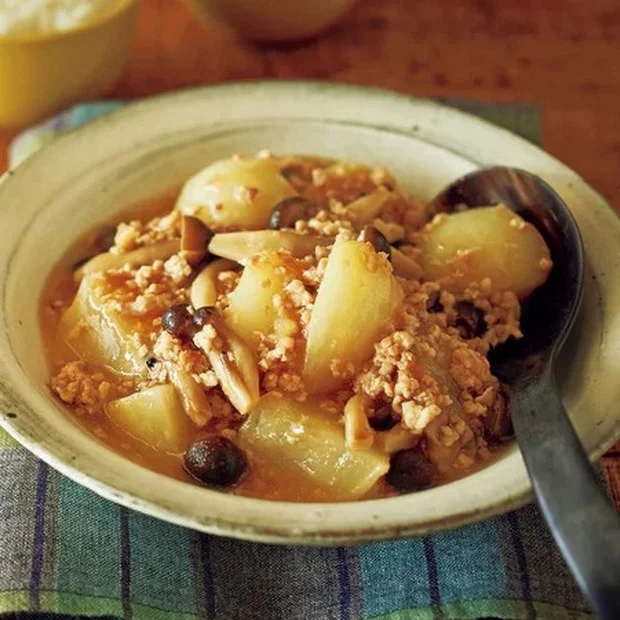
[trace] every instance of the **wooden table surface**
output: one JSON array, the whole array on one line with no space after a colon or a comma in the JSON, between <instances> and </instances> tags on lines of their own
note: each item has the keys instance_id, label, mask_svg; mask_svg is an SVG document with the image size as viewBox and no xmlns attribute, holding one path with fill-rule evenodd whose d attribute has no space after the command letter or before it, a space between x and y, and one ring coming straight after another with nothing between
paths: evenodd
<instances>
[{"instance_id":1,"label":"wooden table surface","mask_svg":"<svg viewBox=\"0 0 620 620\"><path fill-rule=\"evenodd\" d=\"M415 95L471 98L476 100L536 103L542 110L544 147L583 176L620 210L620 5L617 0L506 0L500 3L486 0L361 0L346 20L319 39L294 45L252 46L227 38L197 23L179 0L143 0L136 44L128 71L111 95L122 98L140 97L187 86L243 79L276 78L314 78L380 86ZM602 459L617 504L620 509L620 443ZM15 132L0 131L0 173L6 168L6 149Z\"/></svg>"}]
</instances>

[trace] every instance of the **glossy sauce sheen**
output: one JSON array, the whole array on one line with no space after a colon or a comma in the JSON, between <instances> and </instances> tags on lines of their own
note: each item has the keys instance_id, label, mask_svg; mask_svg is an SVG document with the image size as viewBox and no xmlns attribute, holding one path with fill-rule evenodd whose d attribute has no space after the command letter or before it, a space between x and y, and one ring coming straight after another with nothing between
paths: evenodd
<instances>
[{"instance_id":1,"label":"glossy sauce sheen","mask_svg":"<svg viewBox=\"0 0 620 620\"><path fill-rule=\"evenodd\" d=\"M132 219L148 219L163 215L173 208L179 190L175 189L162 196L139 203L121 214L110 224L85 236L74 244L51 274L42 295L40 309L40 320L44 344L52 373L56 372L66 363L77 357L57 336L60 318L57 312L48 312L51 302L61 300L69 305L78 290L73 275L75 267L103 250L97 246L97 240L109 233L111 225ZM255 454L246 453L249 468L230 491L236 494L280 501L326 502L343 501L336 493L323 491L296 470L285 471ZM80 416L69 410L67 414L84 426L91 434L121 455L144 467L179 480L194 483L198 482L183 467L183 454L171 454L156 450L126 432L111 421L106 415ZM381 479L362 499L373 499L397 495L398 491ZM453 470L446 476L442 477L441 483L447 483L472 473L490 464L488 460L463 471ZM494 460L504 451L501 447L494 450ZM194 439L202 435L197 430Z\"/></svg>"}]
</instances>

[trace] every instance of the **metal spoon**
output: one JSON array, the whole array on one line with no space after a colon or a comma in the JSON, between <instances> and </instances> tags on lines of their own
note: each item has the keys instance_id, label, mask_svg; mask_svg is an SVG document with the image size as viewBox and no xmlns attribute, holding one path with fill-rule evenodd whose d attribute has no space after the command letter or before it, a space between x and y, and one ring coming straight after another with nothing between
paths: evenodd
<instances>
[{"instance_id":1,"label":"metal spoon","mask_svg":"<svg viewBox=\"0 0 620 620\"><path fill-rule=\"evenodd\" d=\"M456 181L432 201L431 208L434 212L448 212L468 208L502 203L536 226L549 246L554 264L550 277L524 304L522 310L522 330L525 338L510 341L496 348L490 356L493 372L507 385L514 429L540 507L558 546L580 586L601 619L620 620L620 518L605 496L557 393L553 369L556 358L576 318L582 297L584 262L582 243L577 226L567 207L550 186L534 175L517 169L496 167L475 172Z\"/></svg>"}]
</instances>

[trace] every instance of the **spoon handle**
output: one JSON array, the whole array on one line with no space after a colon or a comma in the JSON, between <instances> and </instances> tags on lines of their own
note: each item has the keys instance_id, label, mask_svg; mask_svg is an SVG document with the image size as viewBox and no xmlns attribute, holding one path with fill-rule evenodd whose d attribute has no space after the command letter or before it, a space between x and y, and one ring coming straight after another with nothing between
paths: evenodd
<instances>
[{"instance_id":1,"label":"spoon handle","mask_svg":"<svg viewBox=\"0 0 620 620\"><path fill-rule=\"evenodd\" d=\"M604 494L558 395L550 367L546 368L542 376L518 382L511 396L512 417L516 434L538 502L558 546L579 585L600 617L605 620L620 620L620 518Z\"/></svg>"}]
</instances>

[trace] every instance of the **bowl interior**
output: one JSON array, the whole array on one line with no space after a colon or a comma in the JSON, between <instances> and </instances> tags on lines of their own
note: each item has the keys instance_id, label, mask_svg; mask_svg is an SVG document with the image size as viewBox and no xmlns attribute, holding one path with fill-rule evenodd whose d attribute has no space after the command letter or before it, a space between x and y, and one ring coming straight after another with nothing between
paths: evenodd
<instances>
[{"instance_id":1,"label":"bowl interior","mask_svg":"<svg viewBox=\"0 0 620 620\"><path fill-rule=\"evenodd\" d=\"M373 124L367 119L335 118L316 120L308 114L286 119L247 112L232 120L207 121L210 104L196 94L179 99L169 97L122 112L63 139L25 164L0 186L0 226L6 235L0 251L0 319L4 327L0 336L0 350L5 361L0 372L0 404L3 415L2 424L31 450L71 477L108 498L171 521L211 532L261 540L314 543L347 542L391 537L449 527L512 508L528 498L529 484L518 448L514 444L501 459L485 469L462 480L418 494L389 499L330 505L306 505L271 502L222 494L166 478L119 457L90 435L52 398L46 387L48 373L38 326L38 301L48 273L78 236L113 217L132 203L175 187L208 163L236 152L250 154L266 147L276 153L318 154L389 167L407 191L428 200L448 183L482 164L471 151L450 144L450 134L436 140L430 120L445 110L429 103L418 104L417 124L430 127L428 135ZM584 308L559 365L558 377L566 405L589 451L594 451L617 430L617 418L604 407L612 398L593 398L593 378L609 372L611 362L599 344L619 334L617 322L606 325L608 298L601 294L600 258L592 256L587 280ZM579 221L578 199L568 201ZM582 228L588 250L589 221ZM525 144L525 152L547 157ZM537 173L533 155L528 168Z\"/></svg>"}]
</instances>

